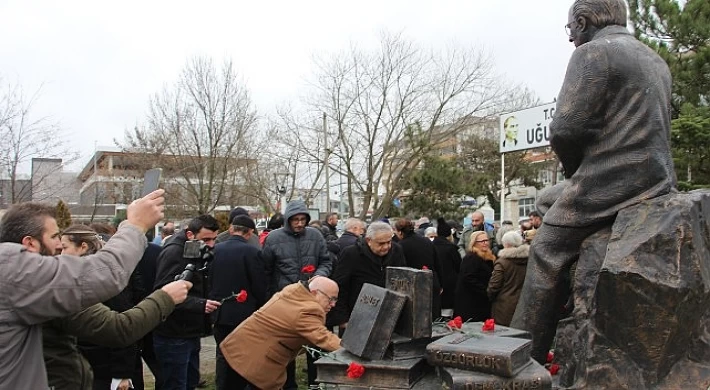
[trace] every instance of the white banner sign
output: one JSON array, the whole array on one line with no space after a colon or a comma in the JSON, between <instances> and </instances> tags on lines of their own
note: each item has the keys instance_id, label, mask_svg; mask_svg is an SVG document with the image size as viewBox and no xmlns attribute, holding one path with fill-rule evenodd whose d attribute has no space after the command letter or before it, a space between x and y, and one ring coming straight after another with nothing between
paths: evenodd
<instances>
[{"instance_id":1,"label":"white banner sign","mask_svg":"<svg viewBox=\"0 0 710 390\"><path fill-rule=\"evenodd\" d=\"M555 102L519 111L501 115L500 120L500 152L503 153L540 147L549 146L549 125L554 115L556 104Z\"/></svg>"}]
</instances>

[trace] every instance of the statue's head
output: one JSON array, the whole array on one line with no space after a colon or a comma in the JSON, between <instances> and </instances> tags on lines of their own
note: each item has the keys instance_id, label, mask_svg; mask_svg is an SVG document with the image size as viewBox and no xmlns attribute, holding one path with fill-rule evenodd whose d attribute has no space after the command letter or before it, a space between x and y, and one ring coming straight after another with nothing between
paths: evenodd
<instances>
[{"instance_id":1,"label":"statue's head","mask_svg":"<svg viewBox=\"0 0 710 390\"><path fill-rule=\"evenodd\" d=\"M627 23L627 10L625 0L576 0L570 8L568 18L568 23L565 27L570 41L577 47L590 41L598 31L608 26L616 25L626 27Z\"/></svg>"}]
</instances>

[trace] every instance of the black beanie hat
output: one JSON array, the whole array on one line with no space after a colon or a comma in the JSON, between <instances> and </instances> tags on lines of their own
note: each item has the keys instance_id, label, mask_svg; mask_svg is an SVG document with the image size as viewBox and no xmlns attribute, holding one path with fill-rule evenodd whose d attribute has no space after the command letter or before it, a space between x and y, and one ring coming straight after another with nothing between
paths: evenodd
<instances>
[{"instance_id":1,"label":"black beanie hat","mask_svg":"<svg viewBox=\"0 0 710 390\"><path fill-rule=\"evenodd\" d=\"M235 207L230 213L229 218L230 224L234 219L235 217L239 215L244 215L249 216L249 214L247 210L241 207Z\"/></svg>"},{"instance_id":2,"label":"black beanie hat","mask_svg":"<svg viewBox=\"0 0 710 390\"><path fill-rule=\"evenodd\" d=\"M232 220L231 224L234 226L241 226L255 230L257 229L253 220L247 216L243 215L238 215Z\"/></svg>"},{"instance_id":3,"label":"black beanie hat","mask_svg":"<svg viewBox=\"0 0 710 390\"><path fill-rule=\"evenodd\" d=\"M444 238L448 237L452 234L450 225L448 225L444 218L441 217L437 219L437 236L440 237Z\"/></svg>"}]
</instances>

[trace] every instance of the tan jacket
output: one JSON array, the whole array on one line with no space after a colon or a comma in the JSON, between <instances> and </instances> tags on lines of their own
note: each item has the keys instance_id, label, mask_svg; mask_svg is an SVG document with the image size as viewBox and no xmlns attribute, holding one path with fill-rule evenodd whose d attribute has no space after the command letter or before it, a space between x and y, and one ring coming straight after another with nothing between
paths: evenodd
<instances>
[{"instance_id":1,"label":"tan jacket","mask_svg":"<svg viewBox=\"0 0 710 390\"><path fill-rule=\"evenodd\" d=\"M99 253L80 259L71 255L44 256L26 251L22 245L10 243L0 243L0 389L48 389L47 377L42 354L42 323L55 318L66 316L117 295L126 285L147 244L147 240L141 230L125 222Z\"/></svg>"},{"instance_id":2,"label":"tan jacket","mask_svg":"<svg viewBox=\"0 0 710 390\"><path fill-rule=\"evenodd\" d=\"M276 294L260 309L239 325L219 346L230 366L251 383L263 390L274 390L281 389L286 380L286 367L296 356L303 345L315 345L327 351L334 351L340 347L340 339L325 327L325 312L307 288L302 283L295 283L285 287L282 291Z\"/></svg>"}]
</instances>

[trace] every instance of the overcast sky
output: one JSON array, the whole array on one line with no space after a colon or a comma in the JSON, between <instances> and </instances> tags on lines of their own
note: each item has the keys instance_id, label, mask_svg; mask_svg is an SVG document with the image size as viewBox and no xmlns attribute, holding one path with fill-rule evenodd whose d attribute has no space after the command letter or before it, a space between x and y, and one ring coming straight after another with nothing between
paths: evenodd
<instances>
[{"instance_id":1,"label":"overcast sky","mask_svg":"<svg viewBox=\"0 0 710 390\"><path fill-rule=\"evenodd\" d=\"M573 45L567 41L564 29L571 0L529 1L449 0L261 1L73 1L0 0L0 74L6 79L19 82L28 93L42 86L41 98L35 108L36 115L50 115L69 132L82 156L79 167L88 162L96 142L100 145L113 145L113 138L122 138L123 131L144 119L149 96L175 80L189 57L197 55L213 57L219 65L224 57L231 57L248 86L259 111L268 114L279 104L299 96L310 73L312 55L339 51L353 43L365 48L377 45L379 30L402 32L404 36L425 46L442 47L450 43L483 46L493 55L496 69L511 80L524 83L544 102L552 101L559 90Z\"/></svg>"}]
</instances>

